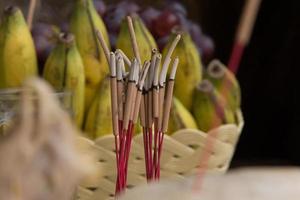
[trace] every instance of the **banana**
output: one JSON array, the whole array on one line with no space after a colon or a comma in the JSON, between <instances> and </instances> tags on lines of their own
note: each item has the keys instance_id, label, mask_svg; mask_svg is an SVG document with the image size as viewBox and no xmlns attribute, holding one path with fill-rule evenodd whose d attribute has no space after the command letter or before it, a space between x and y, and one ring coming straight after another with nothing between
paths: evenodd
<instances>
[{"instance_id":1,"label":"banana","mask_svg":"<svg viewBox=\"0 0 300 200\"><path fill-rule=\"evenodd\" d=\"M107 44L109 45L109 41L107 31L103 22L101 18L98 14L95 8L92 0L76 0L75 6L73 12L72 12L70 28L72 33L75 35L76 42L85 67L85 78L86 82L85 87L85 111L87 111L92 102L92 101L96 94L98 88L101 81L108 73L108 65L103 51L98 40L97 40L95 31L98 30L101 32Z\"/></svg>"},{"instance_id":2,"label":"banana","mask_svg":"<svg viewBox=\"0 0 300 200\"><path fill-rule=\"evenodd\" d=\"M195 87L201 82L202 76L202 65L198 51L195 45L190 36L187 32L182 32L181 35L182 37L174 51L173 58L178 57L180 61L178 66L174 90L174 94L188 110L191 110L192 104L193 92ZM170 38L170 42L168 43L163 51L163 57L165 57L171 43L179 32L175 32Z\"/></svg>"},{"instance_id":3,"label":"banana","mask_svg":"<svg viewBox=\"0 0 300 200\"><path fill-rule=\"evenodd\" d=\"M203 80L201 84L196 87L193 100L193 114L197 123L199 129L206 132L221 125L222 124L235 123L235 117L234 113L224 99L214 88L211 82L207 80Z\"/></svg>"},{"instance_id":4,"label":"banana","mask_svg":"<svg viewBox=\"0 0 300 200\"><path fill-rule=\"evenodd\" d=\"M175 131L186 128L197 129L197 125L195 121L195 120L191 114L183 105L177 98L173 97L172 107L171 110L169 120L169 125L167 134L170 135L174 133Z\"/></svg>"},{"instance_id":5,"label":"banana","mask_svg":"<svg viewBox=\"0 0 300 200\"><path fill-rule=\"evenodd\" d=\"M225 99L228 103L232 110L236 111L236 110L240 108L241 102L241 92L239 84L234 74L229 70L218 60L213 60L208 66L205 74L205 78L211 81L211 82L219 93L224 96Z\"/></svg>"},{"instance_id":6,"label":"banana","mask_svg":"<svg viewBox=\"0 0 300 200\"><path fill-rule=\"evenodd\" d=\"M25 21L22 13L20 9L16 7L7 7L4 11L4 16L1 23L0 28L0 89L3 88L19 87L25 79L37 75L37 58L32 37L27 25Z\"/></svg>"},{"instance_id":7,"label":"banana","mask_svg":"<svg viewBox=\"0 0 300 200\"><path fill-rule=\"evenodd\" d=\"M138 46L141 60L141 63L143 63L147 60L151 60L151 55L152 49L156 48L157 50L157 45L155 41L155 40L138 15L132 15L132 20ZM120 31L120 32L117 39L116 46L117 48L122 50L131 60L134 58L134 55L130 38L130 34L126 18L124 18L121 24Z\"/></svg>"},{"instance_id":8,"label":"banana","mask_svg":"<svg viewBox=\"0 0 300 200\"><path fill-rule=\"evenodd\" d=\"M113 133L112 126L111 102L110 82L110 79L111 78L107 77L103 79L95 97L88 111L84 127L84 131L90 138L95 139L98 137Z\"/></svg>"},{"instance_id":9,"label":"banana","mask_svg":"<svg viewBox=\"0 0 300 200\"><path fill-rule=\"evenodd\" d=\"M67 91L71 92L72 96L71 101L71 106L74 116L75 121L78 127L81 128L83 119L84 111L84 91L85 87L84 66L81 58L76 46L73 34L60 34L57 43L56 47L53 49L48 58L45 65L43 75L46 80L54 87L56 91Z\"/></svg>"}]
</instances>

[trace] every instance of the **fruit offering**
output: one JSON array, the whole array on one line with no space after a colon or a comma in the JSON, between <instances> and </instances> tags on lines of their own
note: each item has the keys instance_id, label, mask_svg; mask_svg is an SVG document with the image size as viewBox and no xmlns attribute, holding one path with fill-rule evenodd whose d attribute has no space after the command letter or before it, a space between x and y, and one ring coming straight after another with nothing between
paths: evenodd
<instances>
[{"instance_id":1,"label":"fruit offering","mask_svg":"<svg viewBox=\"0 0 300 200\"><path fill-rule=\"evenodd\" d=\"M95 8L92 0L76 0L75 3L71 18L70 26L70 30L75 36L76 43L79 51L82 58L85 70L85 106L86 112L91 104L93 99L96 95L99 85L101 81L108 73L108 66L105 57L104 53L101 49L100 45L96 37L96 30L101 31L104 36L104 38L108 43L108 38L106 29L104 24L101 18L98 14Z\"/></svg>"},{"instance_id":2,"label":"fruit offering","mask_svg":"<svg viewBox=\"0 0 300 200\"><path fill-rule=\"evenodd\" d=\"M84 115L84 93L85 85L84 66L80 55L77 49L73 34L60 34L57 39L57 44L51 53L49 57L46 62L44 69L43 76L52 86L56 91L66 91L72 94L71 104L75 122L79 128L81 127Z\"/></svg>"},{"instance_id":3,"label":"fruit offering","mask_svg":"<svg viewBox=\"0 0 300 200\"><path fill-rule=\"evenodd\" d=\"M110 41L113 48L116 47L117 41L118 36L121 29L121 25L123 20L126 16L131 14L136 13L140 16L148 29L154 37L159 48L161 50L166 46L173 29L178 26L190 33L192 39L196 45L196 47L203 60L207 63L212 57L214 52L214 44L211 38L203 33L199 25L196 23L188 19L188 14L187 10L180 2L172 1L164 1L159 3L156 7L150 6L143 6L138 0L136 3L131 1L119 1L118 3L105 5L104 0L95 0L95 2L98 12L103 18L109 32Z\"/></svg>"},{"instance_id":4,"label":"fruit offering","mask_svg":"<svg viewBox=\"0 0 300 200\"><path fill-rule=\"evenodd\" d=\"M3 19L1 20L0 31L0 89L3 89L21 86L22 82L27 78L37 75L37 59L34 46L33 40L29 30L22 13L20 9L16 7L7 7L4 11Z\"/></svg>"},{"instance_id":5,"label":"fruit offering","mask_svg":"<svg viewBox=\"0 0 300 200\"><path fill-rule=\"evenodd\" d=\"M111 49L117 58L118 65L122 66L118 72L120 78L119 82L128 81L128 73L135 57L140 66L147 60L152 61L149 74L162 74L154 85L154 77L146 77L144 90L148 93L144 103L147 104L155 100L150 97L166 83L160 81L169 76L172 72L163 70L175 60L171 61L170 52L179 60L177 74L177 80L174 84L174 99L172 103L168 135L180 129L191 128L208 131L222 124L229 123L237 123L236 112L240 108L241 100L241 92L238 82L233 74L220 61L214 60L205 69L205 64L213 54L214 46L212 40L202 32L199 25L187 19L187 10L178 2L161 3L156 7L147 6L143 7L137 3L125 1L121 1L115 4L105 3L101 0L74 0L69 20L60 22L60 25L56 24L38 22L34 24L31 34L20 9L15 7L9 7L5 9L0 28L0 88L19 87L22 82L29 77L37 75L38 68L45 79L53 86L56 91L68 91L72 93L72 114L77 127L85 131L87 136L94 139L113 132L113 125L111 121L111 104L110 100L111 93L108 79L109 71L109 53ZM128 27L127 15L132 21L132 28ZM154 67L158 61L163 61L161 67ZM163 99L165 94L161 91L161 96L154 97ZM164 104L155 105L162 109ZM141 132L138 125L136 132ZM105 42L106 49L101 48ZM124 93L128 86L124 85ZM101 34L102 41L98 39ZM137 45L132 45L134 40ZM149 120L145 123L152 124ZM144 110L152 115L150 111Z\"/></svg>"}]
</instances>

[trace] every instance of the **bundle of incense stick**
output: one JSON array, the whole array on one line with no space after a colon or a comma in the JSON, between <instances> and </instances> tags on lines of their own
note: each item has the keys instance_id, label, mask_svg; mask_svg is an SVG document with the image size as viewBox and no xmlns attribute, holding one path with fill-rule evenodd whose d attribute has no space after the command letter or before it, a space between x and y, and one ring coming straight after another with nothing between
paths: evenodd
<instances>
[{"instance_id":1,"label":"bundle of incense stick","mask_svg":"<svg viewBox=\"0 0 300 200\"><path fill-rule=\"evenodd\" d=\"M128 163L130 152L132 138L135 126L139 118L143 128L143 132L145 152L145 159L147 180L158 179L160 170L160 160L163 142L163 136L167 130L172 99L174 82L177 67L179 62L178 58L174 59L168 81L166 79L168 68L171 62L171 56L180 38L180 34L175 38L163 62L160 53L155 49L152 50L151 61L146 61L142 64L140 59L138 47L131 18L127 17L133 49L135 57L132 61L119 49L114 52L110 52L105 42L101 33L97 30L97 35L105 54L110 67L111 85L111 101L113 130L115 138L115 143L117 166L116 194L123 192L126 187ZM125 64L129 67L129 73L125 69Z\"/></svg>"}]
</instances>

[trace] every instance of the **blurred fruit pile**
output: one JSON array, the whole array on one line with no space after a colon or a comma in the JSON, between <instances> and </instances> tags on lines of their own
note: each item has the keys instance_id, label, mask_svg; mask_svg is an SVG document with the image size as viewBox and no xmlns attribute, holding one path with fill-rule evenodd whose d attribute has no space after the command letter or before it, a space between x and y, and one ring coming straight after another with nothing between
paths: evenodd
<instances>
[{"instance_id":1,"label":"blurred fruit pile","mask_svg":"<svg viewBox=\"0 0 300 200\"><path fill-rule=\"evenodd\" d=\"M106 26L109 36L110 42L112 49L116 49L118 34L119 36L122 21L124 17L133 13L137 13L141 18L148 29L154 38L160 51L164 48L168 41L172 31L176 26L189 32L204 63L207 63L213 57L214 51L214 43L210 37L202 32L199 24L189 19L188 18L188 13L185 7L180 3L176 1L164 1L158 7L144 6L142 2L137 1L138 3L130 1L119 1L113 4L109 1L111 3L106 3L102 0L94 0L95 9L102 18ZM53 43L51 39L53 24L43 23L35 23L32 31L38 54L39 62L43 67L43 65L50 51L53 47ZM58 25L62 31L69 31L69 22L62 21Z\"/></svg>"},{"instance_id":2,"label":"blurred fruit pile","mask_svg":"<svg viewBox=\"0 0 300 200\"><path fill-rule=\"evenodd\" d=\"M174 52L174 57L178 57L180 61L178 68L174 92L175 96L170 118L169 133L184 128L197 128L206 131L225 123L236 123L235 112L240 108L240 91L239 86L233 74L223 65L218 61L211 62L206 71L202 65L203 58L208 60L212 57L214 48L212 40L201 32L199 25L188 20L186 10L180 3L173 3L160 10L150 7L142 9L136 4L128 1L106 6L102 0L75 0L70 20L62 29L53 25L38 23L34 25L31 35L20 9L16 7L9 7L5 8L0 27L0 89L6 88L19 87L23 81L29 77L37 76L38 67L46 80L58 91L72 91L72 103L73 115L77 126L85 131L90 138L96 138L103 135L112 133L110 102L110 91L107 79L108 73L108 66L96 34L97 29L101 32L106 42L112 50L121 49L132 60L133 55L130 43L129 31L124 19L128 15L132 16L142 62L150 58L153 47L161 49L164 58L170 42L176 34L180 33L182 37Z\"/></svg>"}]
</instances>

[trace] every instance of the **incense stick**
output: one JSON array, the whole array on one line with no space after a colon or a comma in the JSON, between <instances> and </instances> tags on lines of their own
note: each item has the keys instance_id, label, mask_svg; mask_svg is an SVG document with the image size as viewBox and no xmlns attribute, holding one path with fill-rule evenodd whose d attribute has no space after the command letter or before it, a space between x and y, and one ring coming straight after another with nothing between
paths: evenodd
<instances>
[{"instance_id":1,"label":"incense stick","mask_svg":"<svg viewBox=\"0 0 300 200\"><path fill-rule=\"evenodd\" d=\"M127 20L129 29L131 42L132 44L133 50L135 57L138 61L139 65L141 65L141 60L138 46L135 33L133 24L132 19L130 16L127 16Z\"/></svg>"},{"instance_id":2,"label":"incense stick","mask_svg":"<svg viewBox=\"0 0 300 200\"><path fill-rule=\"evenodd\" d=\"M33 29L32 28L33 21L34 15L36 8L37 0L30 0L28 13L27 18L27 22L29 30Z\"/></svg>"},{"instance_id":3,"label":"incense stick","mask_svg":"<svg viewBox=\"0 0 300 200\"><path fill-rule=\"evenodd\" d=\"M252 32L253 28L257 15L261 2L261 0L247 0L246 4L245 4L237 31L234 44L228 64L229 69L234 73L236 73L238 69L243 53L245 48L249 42Z\"/></svg>"},{"instance_id":4,"label":"incense stick","mask_svg":"<svg viewBox=\"0 0 300 200\"><path fill-rule=\"evenodd\" d=\"M107 44L106 43L102 34L99 30L96 30L96 34L102 48L106 57L107 62L109 63L110 59L110 51Z\"/></svg>"},{"instance_id":5,"label":"incense stick","mask_svg":"<svg viewBox=\"0 0 300 200\"><path fill-rule=\"evenodd\" d=\"M116 52L117 53L118 53L122 56L124 60L128 67L129 66L130 68L131 64L131 61L130 60L126 55L121 49L117 49Z\"/></svg>"}]
</instances>

